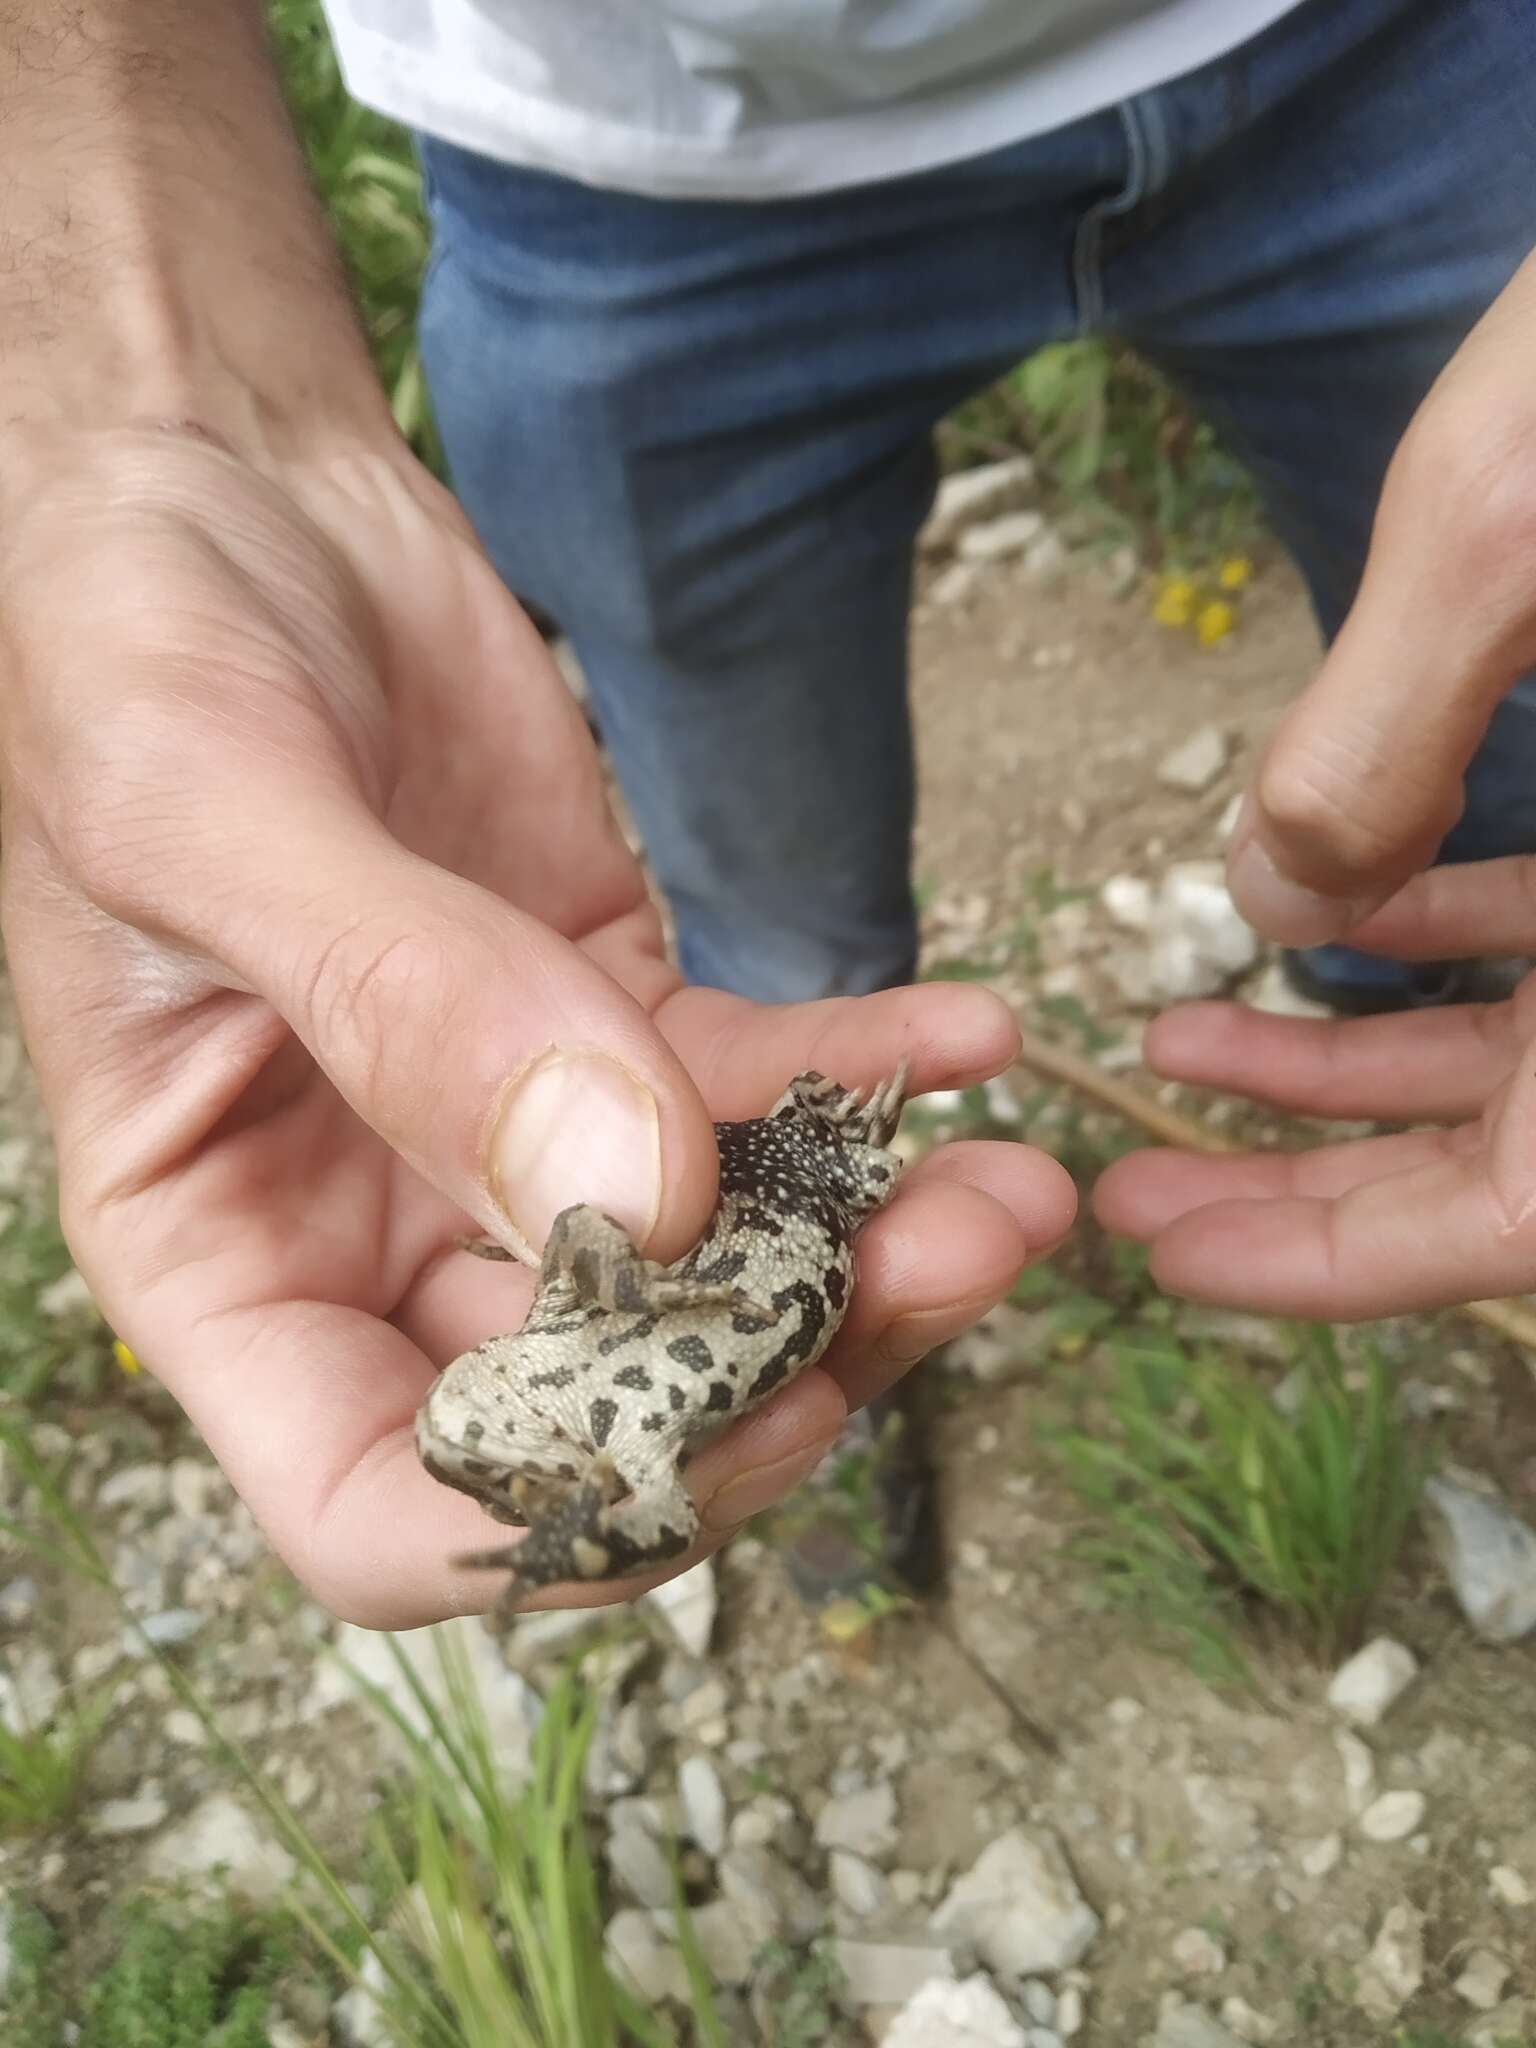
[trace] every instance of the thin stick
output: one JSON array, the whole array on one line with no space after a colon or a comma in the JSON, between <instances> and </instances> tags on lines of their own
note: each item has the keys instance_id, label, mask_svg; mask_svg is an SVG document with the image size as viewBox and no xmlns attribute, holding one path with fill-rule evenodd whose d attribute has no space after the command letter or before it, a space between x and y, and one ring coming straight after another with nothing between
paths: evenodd
<instances>
[{"instance_id":1,"label":"thin stick","mask_svg":"<svg viewBox=\"0 0 1536 2048\"><path fill-rule=\"evenodd\" d=\"M1022 1029L1021 1064L1047 1077L1063 1082L1126 1118L1161 1140L1184 1149L1208 1153L1225 1153L1239 1149L1232 1139L1197 1118L1172 1110L1065 1048ZM1536 1308L1522 1299L1496 1299L1463 1304L1463 1313L1536 1354Z\"/></svg>"}]
</instances>

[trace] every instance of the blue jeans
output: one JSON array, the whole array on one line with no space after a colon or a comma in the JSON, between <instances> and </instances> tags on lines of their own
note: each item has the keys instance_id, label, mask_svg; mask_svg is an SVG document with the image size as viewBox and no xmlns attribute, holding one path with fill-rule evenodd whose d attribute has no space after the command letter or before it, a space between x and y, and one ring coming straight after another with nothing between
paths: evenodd
<instances>
[{"instance_id":1,"label":"blue jeans","mask_svg":"<svg viewBox=\"0 0 1536 2048\"><path fill-rule=\"evenodd\" d=\"M602 191L423 141L435 231L421 330L431 386L458 493L508 584L561 622L582 661L620 781L676 918L682 967L691 979L770 1001L868 989L909 978L916 951L909 869L913 768L906 702L906 636L913 540L932 497L934 422L1041 344L1098 328L1124 335L1183 386L1251 466L1330 635L1352 602L1388 457L1429 383L1536 239L1536 11L1523 0L1312 0L1227 58L1134 100L1025 143L905 180L767 204L661 201ZM1505 703L1469 776L1467 810L1444 852L1457 859L1536 848L1536 681Z\"/></svg>"}]
</instances>

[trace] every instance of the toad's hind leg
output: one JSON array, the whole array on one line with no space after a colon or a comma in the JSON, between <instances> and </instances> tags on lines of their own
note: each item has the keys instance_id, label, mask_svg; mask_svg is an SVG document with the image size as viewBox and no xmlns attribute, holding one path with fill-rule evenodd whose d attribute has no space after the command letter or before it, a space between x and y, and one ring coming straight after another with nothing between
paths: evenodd
<instances>
[{"instance_id":1,"label":"toad's hind leg","mask_svg":"<svg viewBox=\"0 0 1536 2048\"><path fill-rule=\"evenodd\" d=\"M732 1285L708 1283L670 1270L641 1256L623 1227L590 1205L578 1205L562 1211L554 1220L546 1245L540 1279L540 1295L552 1293L614 1312L643 1314L718 1307L759 1329L778 1323L783 1310L758 1302Z\"/></svg>"},{"instance_id":2,"label":"toad's hind leg","mask_svg":"<svg viewBox=\"0 0 1536 2048\"><path fill-rule=\"evenodd\" d=\"M531 1512L528 1537L518 1544L462 1555L453 1561L460 1567L509 1571L511 1577L498 1603L499 1614L514 1615L529 1595L544 1586L566 1583L605 1583L636 1574L687 1551L698 1531L698 1513L675 1475L669 1483L620 1499L624 1484L609 1459L598 1458L581 1486Z\"/></svg>"}]
</instances>

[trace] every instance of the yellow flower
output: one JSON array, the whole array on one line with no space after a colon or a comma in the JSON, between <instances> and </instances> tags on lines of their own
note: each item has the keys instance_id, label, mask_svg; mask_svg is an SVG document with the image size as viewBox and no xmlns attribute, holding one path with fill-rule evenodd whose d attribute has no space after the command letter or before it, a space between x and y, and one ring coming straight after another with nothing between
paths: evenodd
<instances>
[{"instance_id":1,"label":"yellow flower","mask_svg":"<svg viewBox=\"0 0 1536 2048\"><path fill-rule=\"evenodd\" d=\"M1238 555L1227 557L1221 562L1217 574L1217 581L1222 589L1237 591L1243 589L1251 579L1252 565L1248 557Z\"/></svg>"},{"instance_id":2,"label":"yellow flower","mask_svg":"<svg viewBox=\"0 0 1536 2048\"><path fill-rule=\"evenodd\" d=\"M1233 606L1222 600L1213 600L1202 606L1194 621L1195 636L1201 646L1212 647L1224 639L1233 631L1236 618Z\"/></svg>"},{"instance_id":3,"label":"yellow flower","mask_svg":"<svg viewBox=\"0 0 1536 2048\"><path fill-rule=\"evenodd\" d=\"M821 1633L830 1641L840 1647L847 1646L864 1635L871 1625L872 1617L868 1609L855 1598L845 1596L834 1601L821 1611L818 1619Z\"/></svg>"},{"instance_id":4,"label":"yellow flower","mask_svg":"<svg viewBox=\"0 0 1536 2048\"><path fill-rule=\"evenodd\" d=\"M135 1376L141 1373L143 1369L141 1363L125 1343L119 1339L114 1341L112 1348L113 1357L120 1369L128 1376Z\"/></svg>"},{"instance_id":5,"label":"yellow flower","mask_svg":"<svg viewBox=\"0 0 1536 2048\"><path fill-rule=\"evenodd\" d=\"M1153 617L1157 623L1172 627L1181 627L1189 624L1195 614L1197 594L1194 584L1188 578L1172 578L1163 582L1153 606Z\"/></svg>"}]
</instances>

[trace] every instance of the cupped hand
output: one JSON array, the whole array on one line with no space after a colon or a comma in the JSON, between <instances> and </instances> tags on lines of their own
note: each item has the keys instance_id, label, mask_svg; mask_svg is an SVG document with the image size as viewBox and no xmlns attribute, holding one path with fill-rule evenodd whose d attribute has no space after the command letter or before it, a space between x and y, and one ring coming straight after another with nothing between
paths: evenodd
<instances>
[{"instance_id":1,"label":"cupped hand","mask_svg":"<svg viewBox=\"0 0 1536 2048\"><path fill-rule=\"evenodd\" d=\"M455 1248L467 1227L526 1250L570 1200L598 1202L664 1259L696 1240L712 1208L716 1162L709 1119L756 1112L806 1065L856 1085L911 1059L914 1090L960 1086L1001 1069L1016 1044L1008 1013L983 991L947 986L771 1010L679 984L639 871L614 823L584 726L539 640L493 575L451 500L393 445L341 446L252 462L195 430L149 428L42 440L9 468L0 523L0 695L4 716L4 924L23 1022L57 1137L65 1234L109 1322L179 1398L281 1555L332 1610L374 1625L407 1625L490 1603L497 1583L447 1564L488 1532L478 1507L427 1478L413 1452L412 1419L433 1374L457 1349L520 1320L532 1282L519 1266L489 1267ZM694 1461L692 1480L717 1535L786 1490L827 1447L846 1410L993 1302L1071 1223L1072 1190L1054 1163L1014 1146L966 1145L932 1155L861 1238L858 1289L836 1353Z\"/></svg>"},{"instance_id":2,"label":"cupped hand","mask_svg":"<svg viewBox=\"0 0 1536 2048\"><path fill-rule=\"evenodd\" d=\"M1522 858L1423 872L1461 811L1464 772L1499 702L1536 658L1536 386L1529 373L1536 322L1536 257L1531 257L1459 350L1413 419L1387 476L1360 594L1318 677L1285 718L1252 782L1228 852L1228 876L1236 904L1266 937L1300 947L1338 938L1381 953L1424 959L1536 954L1536 863ZM1149 1030L1146 1057L1157 1072L1310 1115L1441 1126L1284 1156L1130 1155L1103 1176L1095 1206L1106 1226L1151 1242L1153 1274L1171 1291L1277 1313L1346 1320L1426 1308L1536 1287L1536 983L1528 979L1510 1002L1343 1023L1305 1023L1217 1004L1172 1011Z\"/></svg>"},{"instance_id":3,"label":"cupped hand","mask_svg":"<svg viewBox=\"0 0 1536 2048\"><path fill-rule=\"evenodd\" d=\"M1343 1321L1425 1309L1536 1288L1536 981L1533 974L1508 1001L1346 1021L1283 1019L1233 1004L1195 1004L1165 1014L1147 1033L1146 1060L1163 1076L1230 1091L1303 1115L1431 1126L1294 1153L1205 1155L1155 1149L1128 1155L1108 1169L1095 1192L1096 1213L1107 1228L1150 1242L1154 1278L1173 1292L1272 1313ZM1408 959L1536 953L1536 858L1518 858L1433 870L1413 882L1349 938L1379 953Z\"/></svg>"},{"instance_id":4,"label":"cupped hand","mask_svg":"<svg viewBox=\"0 0 1536 2048\"><path fill-rule=\"evenodd\" d=\"M1318 675L1285 717L1255 775L1230 842L1227 873L1237 906L1260 931L1284 945L1309 946L1338 938L1383 905L1430 862L1462 810L1464 774L1498 705L1523 671L1536 667L1536 378L1530 373L1536 324L1536 255L1531 256L1452 358L1411 421L1388 469L1359 594Z\"/></svg>"}]
</instances>

